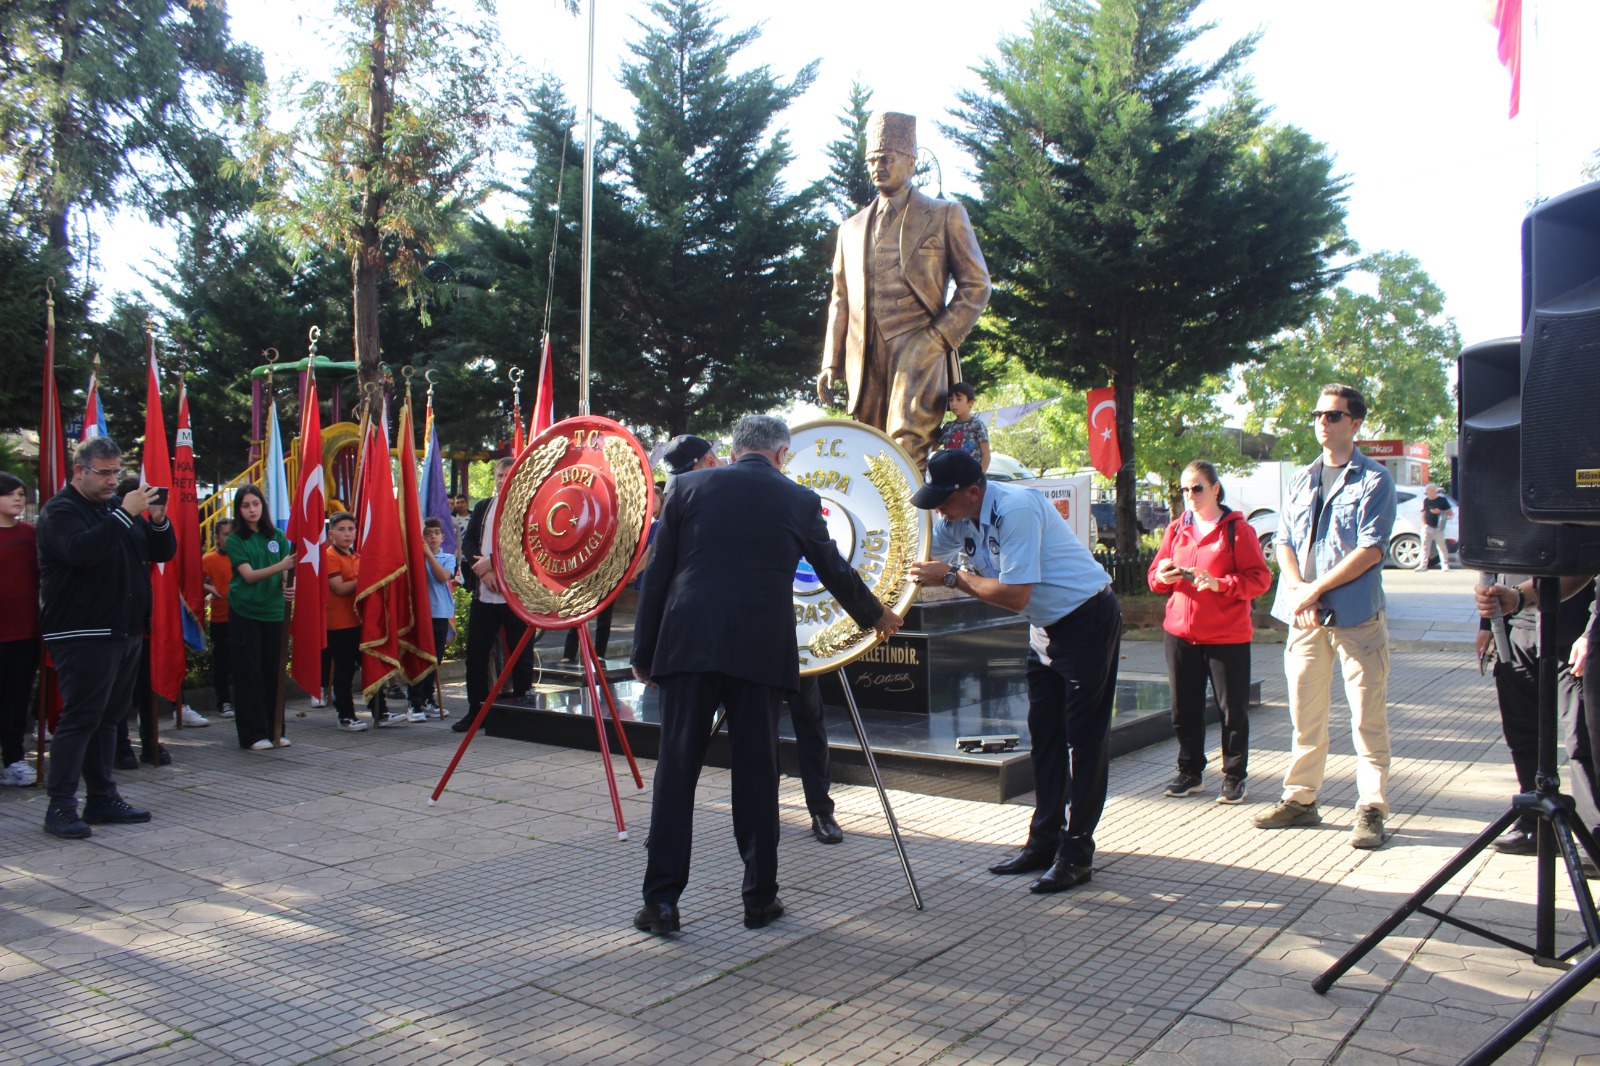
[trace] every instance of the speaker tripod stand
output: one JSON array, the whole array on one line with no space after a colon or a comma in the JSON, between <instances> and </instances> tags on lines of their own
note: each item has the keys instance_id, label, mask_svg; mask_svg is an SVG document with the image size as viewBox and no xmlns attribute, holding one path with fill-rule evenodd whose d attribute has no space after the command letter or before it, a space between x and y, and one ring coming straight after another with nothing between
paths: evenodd
<instances>
[{"instance_id":1,"label":"speaker tripod stand","mask_svg":"<svg viewBox=\"0 0 1600 1066\"><path fill-rule=\"evenodd\" d=\"M1556 765L1557 642L1560 595L1558 577L1536 577L1539 616L1537 791L1514 796L1511 806L1388 917L1311 983L1314 990L1324 995L1334 983L1416 912L1529 955L1538 964L1562 967L1588 947L1590 956L1565 974L1484 1045L1461 1061L1464 1066L1492 1063L1556 1011L1600 973L1600 917L1586 882L1577 848L1579 841L1595 861L1600 863L1600 844L1576 815L1573 799L1561 793ZM1429 901L1523 815L1537 815L1536 897L1533 946L1429 906ZM1556 948L1556 863L1559 855L1576 899L1585 937L1563 953Z\"/></svg>"}]
</instances>

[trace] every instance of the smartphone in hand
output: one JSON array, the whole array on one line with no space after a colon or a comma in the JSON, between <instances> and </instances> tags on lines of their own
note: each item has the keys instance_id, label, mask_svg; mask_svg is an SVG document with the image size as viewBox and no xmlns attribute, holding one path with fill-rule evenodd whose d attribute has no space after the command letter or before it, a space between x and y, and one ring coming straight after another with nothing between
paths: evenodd
<instances>
[{"instance_id":1,"label":"smartphone in hand","mask_svg":"<svg viewBox=\"0 0 1600 1066\"><path fill-rule=\"evenodd\" d=\"M167 505L170 491L168 487L146 486L144 491L150 507L163 507Z\"/></svg>"}]
</instances>

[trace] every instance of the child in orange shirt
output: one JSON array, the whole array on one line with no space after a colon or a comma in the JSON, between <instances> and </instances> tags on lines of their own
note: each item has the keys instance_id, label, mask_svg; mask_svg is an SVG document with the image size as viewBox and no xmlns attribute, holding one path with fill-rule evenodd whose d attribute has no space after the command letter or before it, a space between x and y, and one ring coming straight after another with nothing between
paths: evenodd
<instances>
[{"instance_id":1,"label":"child in orange shirt","mask_svg":"<svg viewBox=\"0 0 1600 1066\"><path fill-rule=\"evenodd\" d=\"M235 713L232 701L229 636L228 588L232 578L232 563L225 551L226 542L233 529L233 521L223 518L215 524L216 549L202 557L203 586L209 607L212 656L211 674L220 717L231 719Z\"/></svg>"},{"instance_id":2,"label":"child in orange shirt","mask_svg":"<svg viewBox=\"0 0 1600 1066\"><path fill-rule=\"evenodd\" d=\"M361 624L355 605L360 556L353 549L356 533L356 517L348 512L338 512L329 521L329 542L325 549L325 569L329 586L326 616L328 652L332 661L332 701L338 714L340 730L355 732L368 730L369 723L356 717L352 688L359 671ZM389 726L401 724L407 720L405 715L389 715L380 693L366 704L374 726Z\"/></svg>"}]
</instances>

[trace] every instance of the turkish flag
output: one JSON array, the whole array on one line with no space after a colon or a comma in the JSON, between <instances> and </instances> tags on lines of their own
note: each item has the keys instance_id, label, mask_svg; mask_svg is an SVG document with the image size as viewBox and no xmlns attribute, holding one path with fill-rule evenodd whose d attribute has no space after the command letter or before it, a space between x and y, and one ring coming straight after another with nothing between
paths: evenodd
<instances>
[{"instance_id":1,"label":"turkish flag","mask_svg":"<svg viewBox=\"0 0 1600 1066\"><path fill-rule=\"evenodd\" d=\"M373 699L391 677L400 672L402 608L409 600L403 593L406 580L406 555L395 497L387 440L379 427L387 422L386 418L370 422L363 452L358 527L360 560L355 601L361 620L361 663L363 699Z\"/></svg>"},{"instance_id":2,"label":"turkish flag","mask_svg":"<svg viewBox=\"0 0 1600 1066\"><path fill-rule=\"evenodd\" d=\"M1116 405L1113 386L1108 386L1087 392L1089 454L1091 465L1105 477L1114 479L1123 464L1117 432Z\"/></svg>"},{"instance_id":3,"label":"turkish flag","mask_svg":"<svg viewBox=\"0 0 1600 1066\"><path fill-rule=\"evenodd\" d=\"M530 437L536 437L553 424L553 376L551 342L547 332L543 340L540 370L530 433Z\"/></svg>"},{"instance_id":4,"label":"turkish flag","mask_svg":"<svg viewBox=\"0 0 1600 1066\"><path fill-rule=\"evenodd\" d=\"M428 591L427 553L422 536L422 519L415 453L412 405L408 394L397 429L397 445L401 483L399 503L401 534L406 560L406 569L402 579L404 602L399 604L400 615L404 622L400 630L400 669L408 684L414 684L433 671L437 663L431 620L431 606Z\"/></svg>"},{"instance_id":5,"label":"turkish flag","mask_svg":"<svg viewBox=\"0 0 1600 1066\"><path fill-rule=\"evenodd\" d=\"M151 666L151 689L175 704L181 703L181 689L186 670L186 656L181 617L179 578L181 565L175 560L151 564L152 608L150 627ZM140 481L145 485L169 488L169 502L174 481L172 464L166 438L160 395L159 374L155 356L152 335L147 334L147 386L146 415Z\"/></svg>"},{"instance_id":6,"label":"turkish flag","mask_svg":"<svg viewBox=\"0 0 1600 1066\"><path fill-rule=\"evenodd\" d=\"M295 598L290 633L292 640L291 676L305 692L321 692L321 656L326 644L327 579L323 570L326 511L319 402L314 375L308 373L301 404L300 463L287 534L297 556L294 571Z\"/></svg>"},{"instance_id":7,"label":"turkish flag","mask_svg":"<svg viewBox=\"0 0 1600 1066\"><path fill-rule=\"evenodd\" d=\"M185 613L183 618L185 639L189 646L199 652L205 649L201 635L204 601L201 542L192 429L185 382L180 377L180 386L171 500L168 515L174 526L178 543L177 564L180 599Z\"/></svg>"},{"instance_id":8,"label":"turkish flag","mask_svg":"<svg viewBox=\"0 0 1600 1066\"><path fill-rule=\"evenodd\" d=\"M47 284L47 313L42 401L39 436L38 483L38 501L41 507L54 494L62 489L70 478L55 373L55 325L53 296L49 293Z\"/></svg>"}]
</instances>

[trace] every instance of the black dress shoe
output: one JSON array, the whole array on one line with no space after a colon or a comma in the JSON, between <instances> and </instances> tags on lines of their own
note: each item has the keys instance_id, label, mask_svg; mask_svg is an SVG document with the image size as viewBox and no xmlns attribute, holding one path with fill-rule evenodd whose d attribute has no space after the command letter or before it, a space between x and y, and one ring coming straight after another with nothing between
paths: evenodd
<instances>
[{"instance_id":1,"label":"black dress shoe","mask_svg":"<svg viewBox=\"0 0 1600 1066\"><path fill-rule=\"evenodd\" d=\"M635 916L634 925L636 929L663 936L678 932L680 928L679 912L675 904L645 904Z\"/></svg>"},{"instance_id":2,"label":"black dress shoe","mask_svg":"<svg viewBox=\"0 0 1600 1066\"><path fill-rule=\"evenodd\" d=\"M1026 846L1011 857L988 868L990 873L1000 875L1014 875L1048 869L1053 863L1053 850L1048 850Z\"/></svg>"},{"instance_id":3,"label":"black dress shoe","mask_svg":"<svg viewBox=\"0 0 1600 1066\"><path fill-rule=\"evenodd\" d=\"M130 748L123 751L119 751L114 760L114 768L120 770L137 770L140 765L139 758L131 748Z\"/></svg>"},{"instance_id":4,"label":"black dress shoe","mask_svg":"<svg viewBox=\"0 0 1600 1066\"><path fill-rule=\"evenodd\" d=\"M140 761L153 765L166 766L172 763L171 755L164 745L158 745L156 750L153 754L147 749L141 753Z\"/></svg>"},{"instance_id":5,"label":"black dress shoe","mask_svg":"<svg viewBox=\"0 0 1600 1066\"><path fill-rule=\"evenodd\" d=\"M83 821L92 824L125 824L149 822L152 816L150 811L132 806L118 796L91 797L86 800L82 815Z\"/></svg>"},{"instance_id":6,"label":"black dress shoe","mask_svg":"<svg viewBox=\"0 0 1600 1066\"><path fill-rule=\"evenodd\" d=\"M1050 867L1049 871L1030 885L1030 891L1034 893L1052 893L1070 889L1088 882L1092 879L1092 867L1085 865L1074 865L1058 861Z\"/></svg>"},{"instance_id":7,"label":"black dress shoe","mask_svg":"<svg viewBox=\"0 0 1600 1066\"><path fill-rule=\"evenodd\" d=\"M832 814L814 814L812 818L812 833L817 840L824 844L841 844L845 836Z\"/></svg>"},{"instance_id":8,"label":"black dress shoe","mask_svg":"<svg viewBox=\"0 0 1600 1066\"><path fill-rule=\"evenodd\" d=\"M1519 826L1513 826L1509 831L1491 843L1491 847L1499 853L1517 855L1534 855L1537 850L1536 839L1533 833Z\"/></svg>"},{"instance_id":9,"label":"black dress shoe","mask_svg":"<svg viewBox=\"0 0 1600 1066\"><path fill-rule=\"evenodd\" d=\"M775 900L761 908L752 908L746 907L744 913L744 924L747 929L757 929L765 927L778 918L784 916L785 910L780 900Z\"/></svg>"}]
</instances>

